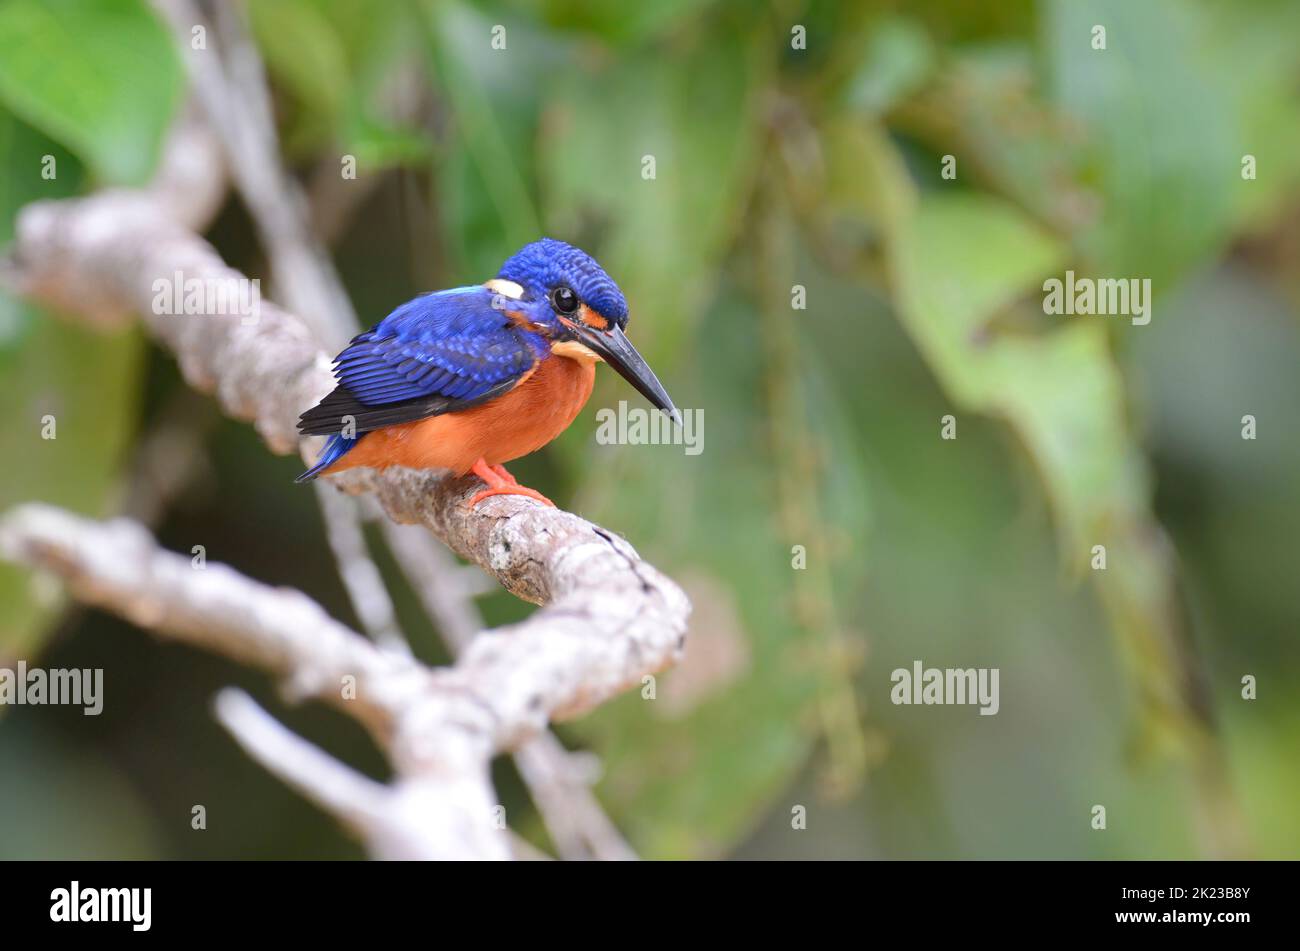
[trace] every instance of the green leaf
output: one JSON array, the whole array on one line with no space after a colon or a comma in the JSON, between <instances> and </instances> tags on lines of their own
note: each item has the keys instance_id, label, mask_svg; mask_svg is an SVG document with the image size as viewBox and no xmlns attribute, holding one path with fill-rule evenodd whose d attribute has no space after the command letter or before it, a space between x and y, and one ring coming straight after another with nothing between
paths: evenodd
<instances>
[{"instance_id":1,"label":"green leaf","mask_svg":"<svg viewBox=\"0 0 1300 951\"><path fill-rule=\"evenodd\" d=\"M20 503L40 500L99 517L107 513L134 428L142 352L141 339L134 330L107 336L36 313L20 350L0 356L0 406L10 423L0 431L0 454L22 463L13 467L0 490L0 512ZM31 575L8 566L0 566L0 655L30 656L23 653L36 647L46 612L34 597ZM43 431L52 419L55 438L44 438Z\"/></svg>"},{"instance_id":2,"label":"green leaf","mask_svg":"<svg viewBox=\"0 0 1300 951\"><path fill-rule=\"evenodd\" d=\"M140 0L8 0L0 5L0 100L19 116L77 153L101 179L111 183L138 184L146 181L156 162L163 136L183 92L182 71L169 34Z\"/></svg>"},{"instance_id":3,"label":"green leaf","mask_svg":"<svg viewBox=\"0 0 1300 951\"><path fill-rule=\"evenodd\" d=\"M631 44L652 39L680 26L689 19L696 18L710 7L717 4L717 0L660 0L652 3L612 4L591 0L548 0L543 5L541 16L550 26L594 34L611 42Z\"/></svg>"},{"instance_id":4,"label":"green leaf","mask_svg":"<svg viewBox=\"0 0 1300 951\"><path fill-rule=\"evenodd\" d=\"M356 156L359 167L368 172L396 166L426 166L432 155L432 141L423 130L409 129L384 123L374 119L359 109L354 111L350 110L343 131L343 141L346 152Z\"/></svg>"},{"instance_id":5,"label":"green leaf","mask_svg":"<svg viewBox=\"0 0 1300 951\"><path fill-rule=\"evenodd\" d=\"M461 3L425 3L422 7L426 51L442 95L451 107L457 144L437 170L443 196L442 211L450 240L470 273L493 274L508 254L541 235L533 189L532 138L537 119L537 84L542 71L536 48L520 50L517 36L515 49L491 50L491 21Z\"/></svg>"},{"instance_id":6,"label":"green leaf","mask_svg":"<svg viewBox=\"0 0 1300 951\"><path fill-rule=\"evenodd\" d=\"M645 315L641 334L653 334L649 348L651 357L674 353L707 298L737 225L738 213L754 179L759 153L760 124L757 91L764 87L770 65L770 49L737 35L700 37L673 59L652 52L610 63L577 62L557 78L558 89L545 117L539 146L545 222L551 231L587 243L627 294L634 315Z\"/></svg>"},{"instance_id":7,"label":"green leaf","mask_svg":"<svg viewBox=\"0 0 1300 951\"><path fill-rule=\"evenodd\" d=\"M870 34L860 65L851 78L846 97L848 105L872 115L882 114L913 91L924 81L934 64L936 52L928 34L913 21L901 18L890 18L879 24Z\"/></svg>"},{"instance_id":8,"label":"green leaf","mask_svg":"<svg viewBox=\"0 0 1300 951\"><path fill-rule=\"evenodd\" d=\"M765 388L766 357L739 288L731 285L708 315L710 333L701 335L691 371L669 382L673 392L690 393L691 407L704 407L703 452L689 456L681 445L597 446L586 466L603 473L575 503L575 510L635 540L651 563L666 565L694 600L685 662L658 677L654 701L635 690L570 727L598 752L609 776L600 791L637 848L650 857L716 857L735 847L806 762L818 737L818 702L832 688L823 648L826 631L800 626L794 615L801 572L791 571L791 542L779 532L777 463L771 445L769 420L754 406ZM823 538L803 539L813 565L831 563ZM622 388L597 405L640 404Z\"/></svg>"},{"instance_id":9,"label":"green leaf","mask_svg":"<svg viewBox=\"0 0 1300 951\"><path fill-rule=\"evenodd\" d=\"M1104 324L1095 318L1076 318L1035 335L1000 331L992 322L1024 293L1034 297L1026 312L1041 321L1039 277L1061 264L1063 248L1006 203L985 196L923 194L914 218L897 231L892 253L899 314L940 380L960 407L1002 418L1013 427L1039 471L1056 515L1064 561L1077 574L1086 570L1094 544L1106 546L1109 570L1094 573L1122 654L1138 688L1144 749L1197 750L1203 729L1179 640L1186 635L1177 607L1173 566L1149 507L1149 472L1128 428L1123 381L1111 355Z\"/></svg>"},{"instance_id":10,"label":"green leaf","mask_svg":"<svg viewBox=\"0 0 1300 951\"><path fill-rule=\"evenodd\" d=\"M343 42L317 4L308 0L260 0L249 6L250 25L270 74L291 96L295 107L286 139L294 146L315 145L327 140L338 123L349 88L349 69Z\"/></svg>"},{"instance_id":11,"label":"green leaf","mask_svg":"<svg viewBox=\"0 0 1300 951\"><path fill-rule=\"evenodd\" d=\"M1220 41L1202 7L1166 0L1137 3L1108 0L1087 4L1053 0L1045 5L1043 44L1055 103L1069 115L1082 121L1089 135L1082 151L1083 169L1103 198L1098 219L1081 235L1081 244L1103 275L1150 278L1160 294L1190 266L1206 258L1224 243L1245 147L1237 116L1232 85L1219 80L1238 67L1220 56ZM1092 29L1097 23L1106 26L1106 50L1092 49Z\"/></svg>"},{"instance_id":12,"label":"green leaf","mask_svg":"<svg viewBox=\"0 0 1300 951\"><path fill-rule=\"evenodd\" d=\"M20 503L40 500L95 516L106 515L134 429L143 341L134 330L107 336L36 313L20 349L0 356L0 406L10 423L0 431L0 454L22 463L13 466L0 491L0 512ZM38 640L46 612L34 597L31 575L6 565L0 567L0 655L30 656ZM55 438L44 438L43 433L52 420Z\"/></svg>"},{"instance_id":13,"label":"green leaf","mask_svg":"<svg viewBox=\"0 0 1300 951\"><path fill-rule=\"evenodd\" d=\"M403 84L420 51L420 32L411 7L406 3L392 3L377 7L362 0L263 0L250 6L249 13L253 33L277 89L286 152L295 157L317 158L321 149L355 156L362 175L398 165L423 165L429 161L432 143L428 131L418 124L419 116L396 114L398 100L414 93Z\"/></svg>"},{"instance_id":14,"label":"green leaf","mask_svg":"<svg viewBox=\"0 0 1300 951\"><path fill-rule=\"evenodd\" d=\"M1293 38L1300 33L1300 5L1289 3L1260 4L1251 9L1251 15L1245 17L1237 4L1216 2L1207 11L1211 21L1206 28L1213 40L1198 47L1198 54L1216 57L1202 69L1214 68L1216 79L1230 91L1243 154L1235 157L1239 163L1246 152L1255 157L1257 166L1255 179L1242 179L1239 164L1232 184L1238 223L1251 227L1287 215L1285 207L1300 182L1300 103L1295 94L1295 76L1300 70L1300 50Z\"/></svg>"},{"instance_id":15,"label":"green leaf","mask_svg":"<svg viewBox=\"0 0 1300 951\"><path fill-rule=\"evenodd\" d=\"M10 424L0 428L0 455L14 461L0 488L0 512L22 502L42 500L93 515L102 515L108 507L135 419L142 343L138 332L126 331L109 336L60 322L0 292L0 412ZM74 159L44 137L0 110L0 167L33 169L33 174L0 179L0 245L12 235L12 218L21 205L37 197L58 198L70 193L82 175ZM49 619L51 605L36 598L32 576L9 565L0 565L0 656L31 656ZM36 173L43 154L55 154L60 176L47 182ZM42 439L43 417L53 416L55 439Z\"/></svg>"}]
</instances>

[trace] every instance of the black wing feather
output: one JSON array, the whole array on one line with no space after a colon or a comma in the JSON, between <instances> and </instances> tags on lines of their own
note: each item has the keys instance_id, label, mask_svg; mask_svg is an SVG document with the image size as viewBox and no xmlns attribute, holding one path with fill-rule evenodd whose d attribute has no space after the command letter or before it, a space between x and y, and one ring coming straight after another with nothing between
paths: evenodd
<instances>
[{"instance_id":1,"label":"black wing feather","mask_svg":"<svg viewBox=\"0 0 1300 951\"><path fill-rule=\"evenodd\" d=\"M351 419L353 429L358 435L382 427L419 420L453 411L463 410L487 401L512 388L519 381L509 378L472 400L457 399L438 395L415 398L393 403L369 405L361 402L344 387L339 385L316 406L301 415L298 427L301 435L331 435L343 431L346 423Z\"/></svg>"},{"instance_id":2,"label":"black wing feather","mask_svg":"<svg viewBox=\"0 0 1300 951\"><path fill-rule=\"evenodd\" d=\"M344 431L346 424L356 436L386 426L414 421L472 407L503 394L524 379L545 353L542 340L524 332L497 307L494 293L482 286L454 289L416 298L402 305L373 328L357 336L335 361L336 389L300 417L299 430L304 435L332 435Z\"/></svg>"}]
</instances>

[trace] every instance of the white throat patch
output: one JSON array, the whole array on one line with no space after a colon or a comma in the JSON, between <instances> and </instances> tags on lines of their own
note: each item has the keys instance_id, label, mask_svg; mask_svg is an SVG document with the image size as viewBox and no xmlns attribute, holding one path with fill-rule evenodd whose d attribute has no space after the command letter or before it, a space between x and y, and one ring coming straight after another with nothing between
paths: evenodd
<instances>
[{"instance_id":1,"label":"white throat patch","mask_svg":"<svg viewBox=\"0 0 1300 951\"><path fill-rule=\"evenodd\" d=\"M492 292L514 300L518 300L522 298L524 294L524 290L522 286L515 282L499 278L495 278L486 282L484 286Z\"/></svg>"}]
</instances>

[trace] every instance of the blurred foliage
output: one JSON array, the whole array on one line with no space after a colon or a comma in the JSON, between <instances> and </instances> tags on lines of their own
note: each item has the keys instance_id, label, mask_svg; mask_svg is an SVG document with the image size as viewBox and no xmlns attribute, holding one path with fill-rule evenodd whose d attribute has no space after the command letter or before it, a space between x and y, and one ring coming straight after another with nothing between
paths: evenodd
<instances>
[{"instance_id":1,"label":"blurred foliage","mask_svg":"<svg viewBox=\"0 0 1300 951\"><path fill-rule=\"evenodd\" d=\"M37 498L94 515L107 515L138 415L142 342L132 329L108 335L49 318L0 290L0 402L14 423L0 430L0 453L15 463L0 485L0 506L5 508ZM83 177L76 159L55 143L0 109L0 166L24 172L0 177L0 247L10 241L16 209L33 200L73 195ZM40 596L38 583L12 565L0 564L0 659L18 656L35 647L48 625L55 598ZM42 179L40 172L45 156L52 156L59 173L54 179Z\"/></svg>"},{"instance_id":2,"label":"blurred foliage","mask_svg":"<svg viewBox=\"0 0 1300 951\"><path fill-rule=\"evenodd\" d=\"M141 184L148 178L173 112L183 94L180 62L165 27L137 0L54 0L8 0L0 6L0 96L13 112L76 152L101 180L111 183Z\"/></svg>"},{"instance_id":3,"label":"blurred foliage","mask_svg":"<svg viewBox=\"0 0 1300 951\"><path fill-rule=\"evenodd\" d=\"M626 536L688 588L697 606L686 663L659 678L654 703L633 692L564 731L603 759L602 799L645 855L1154 857L1239 852L1295 858L1300 840L1292 806L1300 780L1285 752L1300 740L1295 633L1300 613L1287 573L1300 529L1300 439L1296 439L1300 209L1300 7L1288 3L928 0L905 4L678 0L663 3L257 0L248 11L274 90L286 160L314 184L336 175L340 156L355 155L364 192L335 248L338 267L368 321L420 290L488 277L518 245L547 232L593 251L633 302L632 335L683 407L704 409L704 448L595 445L595 409L638 398L604 373L590 408L554 446L518 465L519 477ZM123 791L118 811L134 838L86 846L87 854L302 854L354 854L321 819L232 752L193 701L235 674L219 661L193 657L161 688L155 651L113 621L75 615L46 658L79 665L113 645L108 681L178 728L142 754L142 717L60 718L56 740L37 710L17 710L0 729L53 773L81 768L131 774L142 802ZM164 32L141 3L0 1L0 244L23 203L145 177L184 90ZM0 298L0 399L15 421L0 446L30 465L6 477L0 502L40 497L99 512L122 481L128 437L165 419L184 386L156 352L143 372L133 334L104 341ZM300 585L349 620L309 498L245 430L226 423L207 442L201 473L157 528L178 549L202 539L212 556L272 582ZM1001 668L1002 712L891 705L889 672L919 659L931 666ZM1069 268L1080 274L1151 279L1154 320L1044 317L1041 283ZM174 829L198 791L245 818L238 844L195 843ZM27 582L3 574L5 654L25 657L49 622L18 596ZM246 217L232 202L209 237L239 267L262 267ZM319 741L374 762L337 718L296 714ZM422 653L441 657L409 591L393 576L401 614ZM35 457L27 442L56 403L60 438ZM525 609L497 594L482 603L494 623ZM512 817L528 810L509 771L499 777ZM1094 802L1111 812L1105 834L1087 827ZM1258 676L1260 700L1240 700L1240 678ZM1089 570L1092 545L1108 546L1108 570ZM791 832L793 805L809 807L808 830ZM1259 440L1240 439L1242 415L1259 419ZM210 755L225 765L196 778L194 761ZM45 154L58 156L57 181L39 177ZM959 438L940 440L941 417L952 414ZM1106 25L1107 49L1092 48L1093 25ZM1241 178L1244 155L1256 157L1258 179ZM46 804L51 825L70 805Z\"/></svg>"}]
</instances>

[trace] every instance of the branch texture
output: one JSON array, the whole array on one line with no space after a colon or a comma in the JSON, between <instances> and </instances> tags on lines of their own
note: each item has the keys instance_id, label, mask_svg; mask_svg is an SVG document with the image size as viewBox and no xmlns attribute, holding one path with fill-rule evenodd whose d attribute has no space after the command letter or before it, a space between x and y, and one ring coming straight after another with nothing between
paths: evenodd
<instances>
[{"instance_id":1,"label":"branch texture","mask_svg":"<svg viewBox=\"0 0 1300 951\"><path fill-rule=\"evenodd\" d=\"M127 564L102 564L93 572L67 553L87 550L69 542L58 546L34 527L39 522L56 535L51 514L15 516L38 547L20 546L23 560L52 567L71 579L80 565L74 591L155 630L171 633L283 674L295 692L327 698L343 668L373 684L365 717L384 737L396 768L421 779L415 793L404 786L396 803L444 809L449 824L412 846L421 856L504 856L505 842L464 833L494 798L487 773L490 758L543 731L548 721L579 715L680 657L690 605L679 587L647 563L620 537L578 517L521 497L495 496L471 510L466 503L478 483L472 478L450 480L431 473L392 469L345 472L333 484L353 494L371 493L395 522L423 525L459 555L483 568L516 596L544 606L523 623L481 634L469 643L452 668L408 676L411 669L333 621L303 594L277 592L294 624L267 624L252 600L231 615L240 622L215 626L200 619L209 589L186 583L180 601L162 590L201 573L152 558L129 597L109 598ZM252 422L273 452L314 455L317 439L299 445L295 420L333 387L329 356L305 322L265 300L254 317L211 313L178 315L156 312L156 281L218 283L246 280L191 229L210 215L221 177L206 131L195 123L181 123L172 136L155 185L140 191L114 190L83 198L31 204L20 213L5 280L30 299L101 323L139 314L154 337L175 355L189 384L216 397L228 415ZM144 557L144 543L117 525L112 541ZM376 854L395 855L403 850L390 843Z\"/></svg>"}]
</instances>

